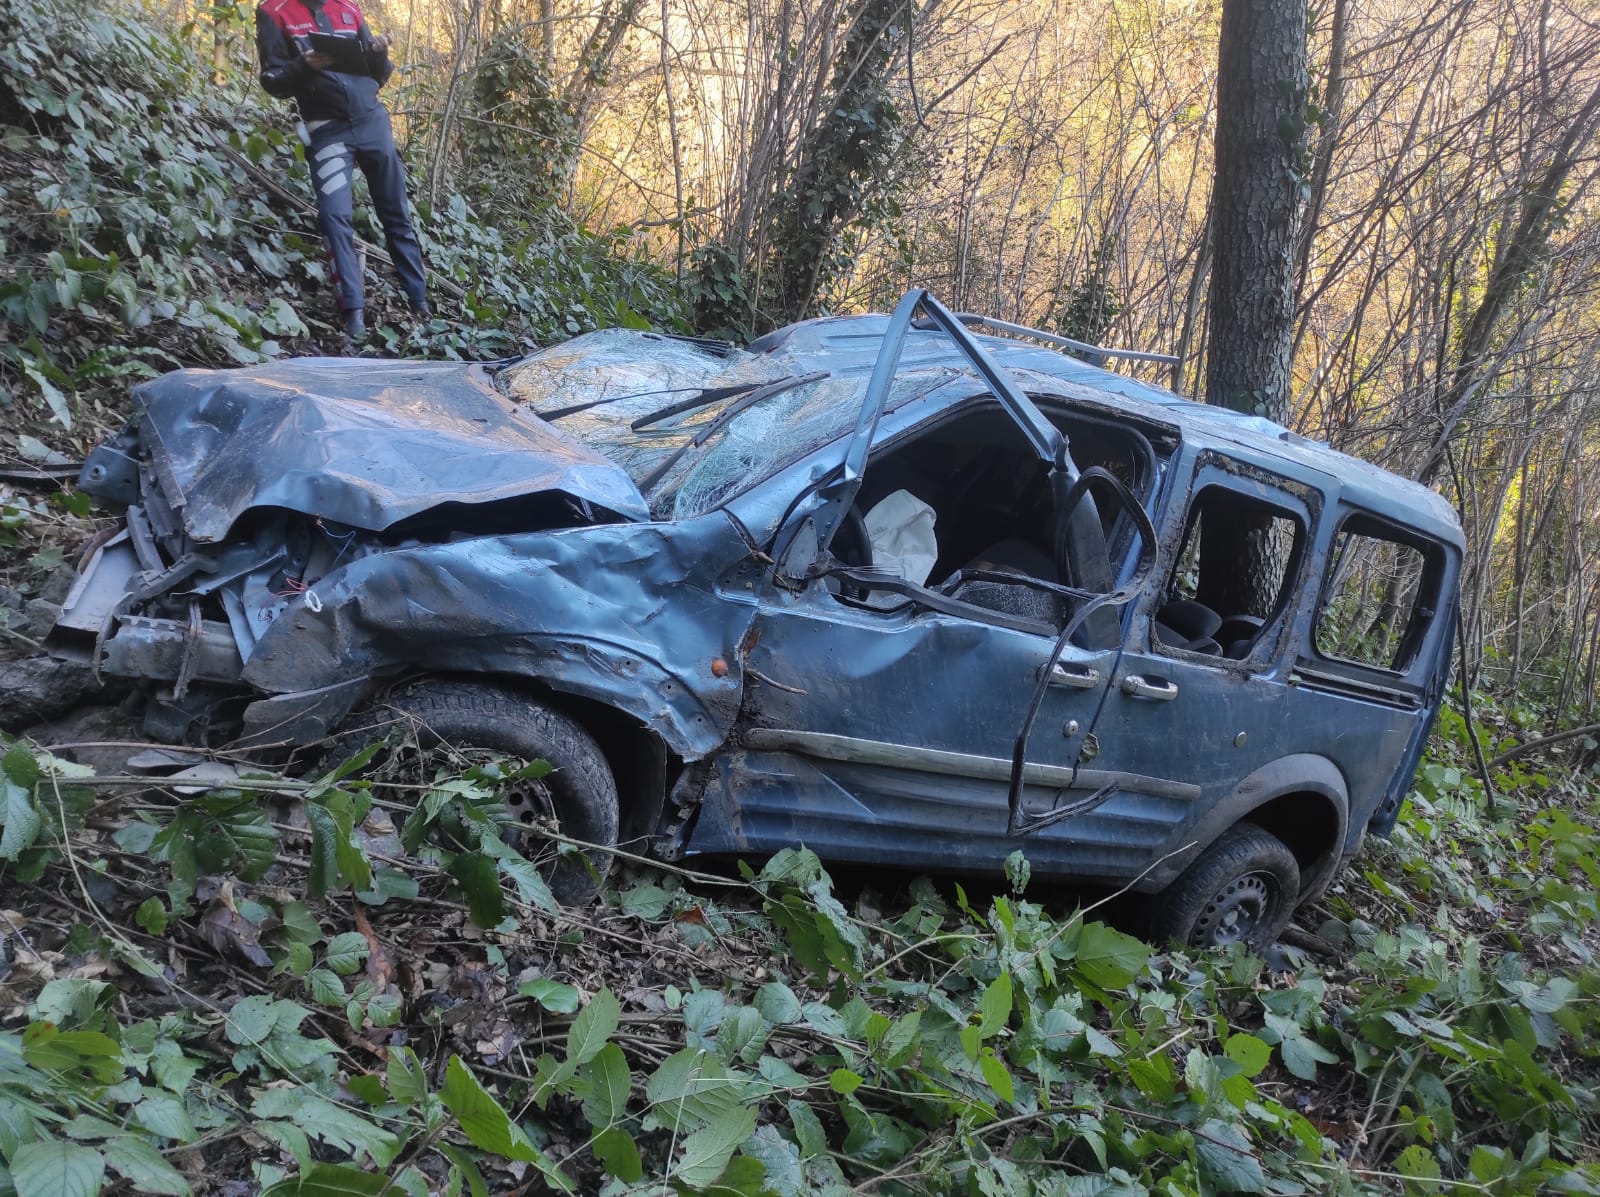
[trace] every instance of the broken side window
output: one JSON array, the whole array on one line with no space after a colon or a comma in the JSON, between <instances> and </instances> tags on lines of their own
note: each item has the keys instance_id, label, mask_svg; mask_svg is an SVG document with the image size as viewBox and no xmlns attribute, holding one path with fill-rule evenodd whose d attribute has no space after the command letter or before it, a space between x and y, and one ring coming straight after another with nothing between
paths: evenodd
<instances>
[{"instance_id":1,"label":"broken side window","mask_svg":"<svg viewBox=\"0 0 1600 1197\"><path fill-rule=\"evenodd\" d=\"M1337 535L1316 621L1314 639L1316 649L1323 657L1402 674L1411 665L1432 607L1427 556L1418 545L1400 540L1380 522L1357 516L1347 521Z\"/></svg>"},{"instance_id":2,"label":"broken side window","mask_svg":"<svg viewBox=\"0 0 1600 1197\"><path fill-rule=\"evenodd\" d=\"M855 507L870 534L873 566L919 584L936 586L1002 539L1029 540L1040 549L1039 569L1048 571L1049 494L1043 471L1014 423L996 404L981 403L896 441L890 451L874 453L867 465Z\"/></svg>"},{"instance_id":3,"label":"broken side window","mask_svg":"<svg viewBox=\"0 0 1600 1197\"><path fill-rule=\"evenodd\" d=\"M1204 655L1244 660L1280 617L1289 600L1290 584L1305 541L1304 522L1292 511L1218 484L1202 488L1192 501L1183 539L1154 624L1155 637L1164 646Z\"/></svg>"}]
</instances>

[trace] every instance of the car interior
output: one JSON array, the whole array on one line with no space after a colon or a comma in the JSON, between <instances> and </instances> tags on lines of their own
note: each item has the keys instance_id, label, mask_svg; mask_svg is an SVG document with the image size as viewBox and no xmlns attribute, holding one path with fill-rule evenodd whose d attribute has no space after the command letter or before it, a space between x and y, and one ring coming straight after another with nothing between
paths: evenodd
<instances>
[{"instance_id":1,"label":"car interior","mask_svg":"<svg viewBox=\"0 0 1600 1197\"><path fill-rule=\"evenodd\" d=\"M1288 512L1252 496L1220 485L1204 486L1191 500L1183 538L1154 623L1155 638L1165 647L1199 655L1239 660L1248 658L1287 601L1303 546L1304 532L1299 520ZM1240 538L1247 539L1246 552L1265 581L1262 585L1241 577L1238 569Z\"/></svg>"},{"instance_id":2,"label":"car interior","mask_svg":"<svg viewBox=\"0 0 1600 1197\"><path fill-rule=\"evenodd\" d=\"M937 595L965 607L975 617L1046 633L1060 628L1074 609L1048 471L999 404L984 404L889 444L870 458L857 499L835 537L831 552L844 568L832 586L842 601L890 610ZM1305 537L1298 518L1264 501L1222 486L1206 486L1191 501L1182 540L1154 620L1154 636L1166 650L1237 660L1248 658L1281 607ZM1124 483L1147 509L1176 441L1095 414L1041 403L1048 417L1065 432L1078 469L1100 467ZM1137 539L1131 520L1112 502L1096 509L1113 577ZM1266 587L1238 586L1236 542L1241 536L1254 537L1270 575ZM1073 639L1086 647L1104 647L1103 639L1086 630Z\"/></svg>"},{"instance_id":3,"label":"car interior","mask_svg":"<svg viewBox=\"0 0 1600 1197\"><path fill-rule=\"evenodd\" d=\"M842 600L889 608L907 602L907 585L936 593L1008 623L1045 631L1060 627L1072 607L1063 548L1057 542L1054 498L1048 472L1011 418L998 404L985 404L889 445L870 458L855 504L836 536L831 551L853 576L836 587ZM1073 459L1081 470L1096 465L1119 479L1148 506L1163 459L1148 437L1131 426L1074 411L1046 408L1046 413L1067 434ZM1128 516L1110 503L1099 507L1099 536L1114 572L1132 545L1134 530Z\"/></svg>"}]
</instances>

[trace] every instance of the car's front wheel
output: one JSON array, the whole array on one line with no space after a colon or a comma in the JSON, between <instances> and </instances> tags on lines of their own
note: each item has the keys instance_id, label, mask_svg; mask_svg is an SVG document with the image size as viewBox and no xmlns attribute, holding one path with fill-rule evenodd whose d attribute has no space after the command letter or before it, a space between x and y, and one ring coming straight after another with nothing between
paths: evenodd
<instances>
[{"instance_id":1,"label":"car's front wheel","mask_svg":"<svg viewBox=\"0 0 1600 1197\"><path fill-rule=\"evenodd\" d=\"M1258 952L1266 949L1286 931L1298 903L1301 876L1295 856L1281 840L1255 824L1239 823L1225 832L1151 902L1150 927L1155 943L1174 941L1195 948L1212 948L1238 942Z\"/></svg>"},{"instance_id":2,"label":"car's front wheel","mask_svg":"<svg viewBox=\"0 0 1600 1197\"><path fill-rule=\"evenodd\" d=\"M335 765L377 742L384 744L359 773L382 795L413 805L438 780L491 764L508 779L492 784L510 819L504 838L538 864L557 900L570 905L588 899L611 862L606 850L617 841L619 809L616 785L604 755L592 736L572 718L525 696L483 683L429 680L401 689L353 718L349 728L334 741L325 759ZM558 855L554 842L540 833L551 831L594 847L581 854ZM548 762L551 771L537 777L536 761Z\"/></svg>"}]
</instances>

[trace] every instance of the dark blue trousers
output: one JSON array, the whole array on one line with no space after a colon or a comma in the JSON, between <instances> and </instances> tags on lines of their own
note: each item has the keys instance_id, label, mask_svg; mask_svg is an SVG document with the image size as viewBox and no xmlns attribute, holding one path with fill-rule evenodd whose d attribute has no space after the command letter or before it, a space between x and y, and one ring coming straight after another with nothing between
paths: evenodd
<instances>
[{"instance_id":1,"label":"dark blue trousers","mask_svg":"<svg viewBox=\"0 0 1600 1197\"><path fill-rule=\"evenodd\" d=\"M421 252L408 207L405 172L393 138L389 115L381 103L368 113L354 119L325 121L312 128L307 153L316 192L318 223L332 268L341 312L364 307L363 281L354 243L352 189L354 168L359 167L367 180L374 208L385 233L387 246L401 284L414 308L426 299L426 282Z\"/></svg>"}]
</instances>

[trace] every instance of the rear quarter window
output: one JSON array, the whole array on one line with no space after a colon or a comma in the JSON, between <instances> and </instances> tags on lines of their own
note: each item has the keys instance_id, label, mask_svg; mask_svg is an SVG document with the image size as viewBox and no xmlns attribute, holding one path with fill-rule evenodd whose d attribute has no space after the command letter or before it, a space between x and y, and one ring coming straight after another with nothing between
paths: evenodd
<instances>
[{"instance_id":1,"label":"rear quarter window","mask_svg":"<svg viewBox=\"0 0 1600 1197\"><path fill-rule=\"evenodd\" d=\"M1357 515L1347 519L1336 534L1318 608L1314 632L1314 649L1324 658L1392 674L1403 674L1413 665L1437 606L1442 551L1438 546L1371 517Z\"/></svg>"}]
</instances>

